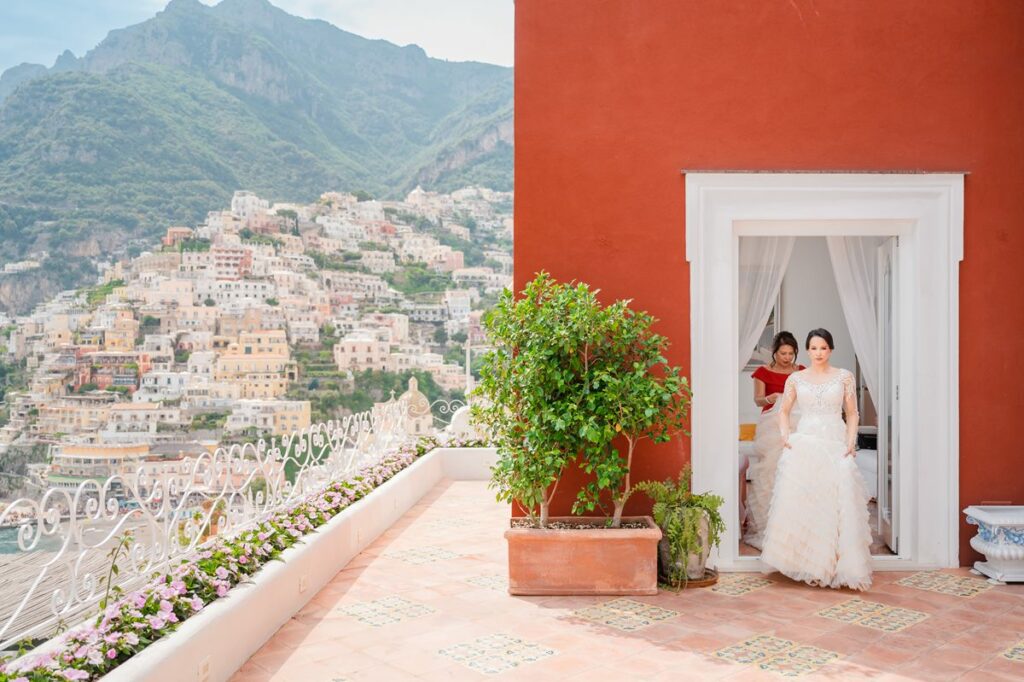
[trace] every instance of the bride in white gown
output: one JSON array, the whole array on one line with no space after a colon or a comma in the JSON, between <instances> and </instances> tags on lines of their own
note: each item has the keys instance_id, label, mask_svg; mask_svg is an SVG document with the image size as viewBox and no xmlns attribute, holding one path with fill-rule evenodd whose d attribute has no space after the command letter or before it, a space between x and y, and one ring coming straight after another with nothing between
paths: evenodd
<instances>
[{"instance_id":1,"label":"bride in white gown","mask_svg":"<svg viewBox=\"0 0 1024 682\"><path fill-rule=\"evenodd\" d=\"M847 370L830 367L829 360L834 343L828 330L815 329L808 336L806 345L812 364L810 368L791 374L785 385L779 419L784 448L778 465L761 555L763 562L793 579L815 585L866 590L871 584L870 550L871 538L867 509L868 495L860 472L854 460L858 418L853 374ZM790 433L789 416L795 404L802 415L796 432ZM841 417L845 406L846 422Z\"/></svg>"}]
</instances>

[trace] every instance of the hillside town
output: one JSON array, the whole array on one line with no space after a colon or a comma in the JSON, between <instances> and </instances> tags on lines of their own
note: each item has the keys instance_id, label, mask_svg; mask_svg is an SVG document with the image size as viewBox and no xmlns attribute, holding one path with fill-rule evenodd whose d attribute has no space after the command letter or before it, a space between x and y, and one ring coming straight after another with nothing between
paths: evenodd
<instances>
[{"instance_id":1,"label":"hillside town","mask_svg":"<svg viewBox=\"0 0 1024 682\"><path fill-rule=\"evenodd\" d=\"M35 485L72 489L88 478L105 478L148 461L173 462L226 444L286 435L314 424L371 408L412 386L431 400L462 399L470 376L474 347L484 345L480 316L511 283L512 194L472 187L446 194L414 190L402 201L378 201L362 193L327 192L311 204L272 203L248 191L235 192L229 210L210 211L202 225L168 227L159 245L128 260L101 264L96 286L64 292L24 317L2 319L5 421L0 431L0 465L15 452L36 452L27 476Z\"/></svg>"}]
</instances>

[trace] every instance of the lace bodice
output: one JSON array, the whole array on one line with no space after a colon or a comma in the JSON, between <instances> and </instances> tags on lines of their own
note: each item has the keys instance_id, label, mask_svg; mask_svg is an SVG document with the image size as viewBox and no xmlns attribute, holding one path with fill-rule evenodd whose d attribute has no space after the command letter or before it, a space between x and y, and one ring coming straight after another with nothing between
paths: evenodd
<instances>
[{"instance_id":1,"label":"lace bodice","mask_svg":"<svg viewBox=\"0 0 1024 682\"><path fill-rule=\"evenodd\" d=\"M820 381L813 381L807 370L792 373L787 380L784 389L784 397L796 400L796 405L803 417L812 416L841 418L844 403L848 397L855 397L855 381L853 375L849 370L837 368L831 375Z\"/></svg>"}]
</instances>

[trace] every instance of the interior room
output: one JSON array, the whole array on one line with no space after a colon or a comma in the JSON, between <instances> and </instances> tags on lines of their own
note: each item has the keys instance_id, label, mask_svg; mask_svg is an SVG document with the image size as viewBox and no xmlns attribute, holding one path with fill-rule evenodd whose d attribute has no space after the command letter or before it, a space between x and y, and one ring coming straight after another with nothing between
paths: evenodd
<instances>
[{"instance_id":1,"label":"interior room","mask_svg":"<svg viewBox=\"0 0 1024 682\"><path fill-rule=\"evenodd\" d=\"M895 238L875 237L740 237L739 310L740 338L756 338L749 361L740 360L738 425L739 488L740 556L759 556L761 535L770 500L770 483L765 494L765 467L778 459L758 436L758 429L778 428L777 423L762 416L762 407L755 403L754 370L771 364L773 337L783 330L793 333L799 345L796 364L806 366L810 364L804 345L809 330L823 327L832 333L835 345L830 364L855 373L860 419L856 460L868 491L873 556L897 554L898 546L894 523L896 504L892 462L896 461L895 413L894 400L882 400L886 416L882 432L887 444L879 457L879 399L872 394L872 384L878 394L891 395L894 371L894 334ZM879 478L879 461L884 462L885 477ZM879 508L879 482L882 486L882 512ZM843 282L843 296L836 279Z\"/></svg>"}]
</instances>

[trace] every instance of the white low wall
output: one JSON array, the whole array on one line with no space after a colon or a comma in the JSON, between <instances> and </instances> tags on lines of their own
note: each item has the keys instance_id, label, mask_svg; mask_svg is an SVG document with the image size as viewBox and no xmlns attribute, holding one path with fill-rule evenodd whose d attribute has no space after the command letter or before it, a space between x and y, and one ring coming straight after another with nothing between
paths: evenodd
<instances>
[{"instance_id":1,"label":"white low wall","mask_svg":"<svg viewBox=\"0 0 1024 682\"><path fill-rule=\"evenodd\" d=\"M353 558L375 540L442 480L488 480L497 452L492 448L439 448L430 452L297 544L282 553L281 561L269 562L250 582L236 586L227 597L217 600L181 625L174 633L154 643L102 679L114 682L214 682L228 679Z\"/></svg>"}]
</instances>

